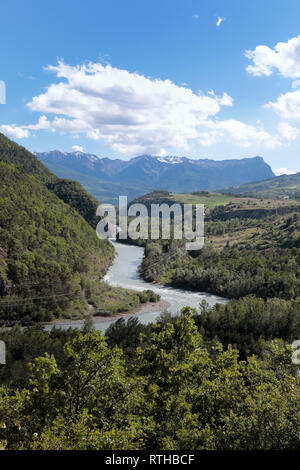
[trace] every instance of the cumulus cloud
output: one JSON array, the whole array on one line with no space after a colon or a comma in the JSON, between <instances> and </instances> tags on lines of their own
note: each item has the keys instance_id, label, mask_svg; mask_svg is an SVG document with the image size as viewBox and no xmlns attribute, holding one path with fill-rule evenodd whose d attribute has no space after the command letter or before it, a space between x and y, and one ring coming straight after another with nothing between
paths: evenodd
<instances>
[{"instance_id":1,"label":"cumulus cloud","mask_svg":"<svg viewBox=\"0 0 300 470\"><path fill-rule=\"evenodd\" d=\"M51 125L46 116L41 116L36 124L27 125L19 126L15 124L9 125L1 125L0 127L0 131L8 137L15 139L19 139L28 138L30 135L30 130L40 130L45 129L49 130L51 129Z\"/></svg>"},{"instance_id":2,"label":"cumulus cloud","mask_svg":"<svg viewBox=\"0 0 300 470\"><path fill-rule=\"evenodd\" d=\"M300 120L300 90L295 91L288 92L284 94L281 94L275 102L268 102L265 107L273 110L284 119Z\"/></svg>"},{"instance_id":3,"label":"cumulus cloud","mask_svg":"<svg viewBox=\"0 0 300 470\"><path fill-rule=\"evenodd\" d=\"M282 136L277 134L273 135L268 132L262 127L253 126L234 119L227 119L229 120L217 121L207 121L205 125L208 130L200 136L200 140L203 145L207 146L216 144L218 141L223 140L235 141L240 146L245 148L249 147L254 143L258 144L266 148L272 149L281 146L283 143Z\"/></svg>"},{"instance_id":4,"label":"cumulus cloud","mask_svg":"<svg viewBox=\"0 0 300 470\"><path fill-rule=\"evenodd\" d=\"M250 125L234 119L221 120L219 114L223 107L232 108L234 99L225 92L219 97L213 89L206 94L193 92L187 85L179 86L168 80L154 79L99 63L89 63L84 65L70 66L61 61L56 65L47 67L48 71L55 73L59 81L50 85L44 93L34 97L27 105L33 111L43 113L36 124L20 126L2 126L2 130L14 138L24 138L30 136L32 132L43 130L86 137L104 143L120 154L133 155L148 153L162 155L174 148L178 151L188 151L192 143L203 146L211 146L219 142L228 141L242 147L249 147L254 144L267 148L279 147L298 136L294 127L279 127L274 135L265 130L261 125Z\"/></svg>"},{"instance_id":5,"label":"cumulus cloud","mask_svg":"<svg viewBox=\"0 0 300 470\"><path fill-rule=\"evenodd\" d=\"M37 124L25 126L23 126L23 128L33 130L44 130L52 128L50 123L45 115L42 116L40 116L40 117Z\"/></svg>"},{"instance_id":6,"label":"cumulus cloud","mask_svg":"<svg viewBox=\"0 0 300 470\"><path fill-rule=\"evenodd\" d=\"M13 139L21 139L29 137L29 131L20 126L15 125L17 124L14 124L10 125L1 125L0 128L1 132L7 136Z\"/></svg>"},{"instance_id":7,"label":"cumulus cloud","mask_svg":"<svg viewBox=\"0 0 300 470\"><path fill-rule=\"evenodd\" d=\"M249 73L255 76L270 76L276 69L283 77L296 79L300 77L300 35L293 38L286 42L278 42L273 49L265 45L259 45L253 50L248 50L245 54L253 63L252 65L248 65L246 69Z\"/></svg>"},{"instance_id":8,"label":"cumulus cloud","mask_svg":"<svg viewBox=\"0 0 300 470\"><path fill-rule=\"evenodd\" d=\"M295 140L298 136L300 132L300 130L299 129L292 126L289 123L285 122L280 122L278 125L278 130L281 136L287 141L291 141Z\"/></svg>"},{"instance_id":9,"label":"cumulus cloud","mask_svg":"<svg viewBox=\"0 0 300 470\"><path fill-rule=\"evenodd\" d=\"M98 63L89 63L88 65L72 66L60 62L55 66L50 66L46 68L63 80L56 84L52 84L45 93L34 97L28 105L31 110L55 115L51 125L53 129L63 132L85 133L88 138L103 141L119 153L158 152L165 147L183 149L188 149L189 140L197 138L201 125L210 117L217 115L223 106L232 106L232 98L225 92L221 97L193 93L191 89L182 86L178 86L169 80L152 79L141 75Z\"/></svg>"},{"instance_id":10,"label":"cumulus cloud","mask_svg":"<svg viewBox=\"0 0 300 470\"><path fill-rule=\"evenodd\" d=\"M276 168L278 169L274 169L273 172L276 176L286 175L290 175L295 174L295 172L290 170L286 168Z\"/></svg>"},{"instance_id":11,"label":"cumulus cloud","mask_svg":"<svg viewBox=\"0 0 300 470\"><path fill-rule=\"evenodd\" d=\"M300 35L285 42L278 42L273 49L264 45L257 46L253 51L247 51L246 55L254 64L247 67L247 71L254 76L270 76L276 71L280 73L283 77L294 79L292 83L292 91L283 93L274 101L270 101L263 106L267 109L271 109L283 119L290 121L299 121L300 119L300 87ZM278 126L279 135L287 141L292 141L296 139L299 134L299 129L286 122L280 122Z\"/></svg>"},{"instance_id":12,"label":"cumulus cloud","mask_svg":"<svg viewBox=\"0 0 300 470\"><path fill-rule=\"evenodd\" d=\"M219 104L225 106L230 106L230 108L233 104L233 98L226 93L223 93L223 95L221 98L217 98L217 97L214 90L210 90L209 92L208 90L208 95L209 95L217 99Z\"/></svg>"},{"instance_id":13,"label":"cumulus cloud","mask_svg":"<svg viewBox=\"0 0 300 470\"><path fill-rule=\"evenodd\" d=\"M74 145L73 147L72 145L72 150L75 152L83 152L84 149L83 146L78 145Z\"/></svg>"}]
</instances>

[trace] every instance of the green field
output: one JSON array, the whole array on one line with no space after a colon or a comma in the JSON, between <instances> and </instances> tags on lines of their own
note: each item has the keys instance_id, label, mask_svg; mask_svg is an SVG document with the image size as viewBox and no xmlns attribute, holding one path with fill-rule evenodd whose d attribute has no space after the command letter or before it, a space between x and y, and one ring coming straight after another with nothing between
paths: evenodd
<instances>
[{"instance_id":1,"label":"green field","mask_svg":"<svg viewBox=\"0 0 300 470\"><path fill-rule=\"evenodd\" d=\"M211 209L212 209L219 205L225 205L231 202L235 201L236 197L231 195L226 195L214 193L209 193L205 194L199 193L195 194L174 194L169 198L175 202L179 202L185 204L203 204Z\"/></svg>"}]
</instances>

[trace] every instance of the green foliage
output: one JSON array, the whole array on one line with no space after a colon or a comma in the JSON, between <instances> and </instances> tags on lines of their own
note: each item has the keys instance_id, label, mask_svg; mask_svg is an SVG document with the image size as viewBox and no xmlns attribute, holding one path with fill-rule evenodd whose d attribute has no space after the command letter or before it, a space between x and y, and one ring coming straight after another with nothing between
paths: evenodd
<instances>
[{"instance_id":1,"label":"green foliage","mask_svg":"<svg viewBox=\"0 0 300 470\"><path fill-rule=\"evenodd\" d=\"M29 323L86 314L82 333L74 329L45 331L40 327L22 329L18 324L11 329L0 329L0 338L7 346L7 366L0 368L0 447L4 449L183 449L269 449L300 449L300 391L296 368L291 362L290 341L299 338L300 326L299 279L300 218L297 214L257 220L242 216L222 220L225 214L237 214L236 200L221 208L217 204L229 197L203 193L185 196L185 202L190 198L208 198L216 220L210 220L206 225L207 247L199 252L186 253L183 240L138 241L146 246L141 272L146 279L215 293L234 298L228 304L211 307L204 303L200 307L200 313L187 307L176 318L165 312L154 325L142 325L133 317L126 321L122 318L108 328L106 337L95 331L91 314L109 315L132 309L145 302L155 302L160 298L150 290L138 292L112 287L100 281L113 256L113 247L95 237L95 209L97 202L75 182L57 179L26 150L17 146L0 134L0 320L3 324ZM159 191L149 196L168 199L173 195ZM248 206L259 203L243 201Z\"/></svg>"},{"instance_id":2,"label":"green foliage","mask_svg":"<svg viewBox=\"0 0 300 470\"><path fill-rule=\"evenodd\" d=\"M141 432L134 423L126 429L110 428L99 429L91 420L91 416L85 413L75 422L69 419L58 416L51 425L45 428L41 435L36 437L29 445L31 450L126 450L137 450L142 448L142 443Z\"/></svg>"},{"instance_id":3,"label":"green foliage","mask_svg":"<svg viewBox=\"0 0 300 470\"><path fill-rule=\"evenodd\" d=\"M29 174L36 176L36 178L45 183L48 182L57 180L57 177L49 170L30 152L23 147L19 145L12 141L2 134L0 132L0 161L10 163L23 170Z\"/></svg>"},{"instance_id":4,"label":"green foliage","mask_svg":"<svg viewBox=\"0 0 300 470\"><path fill-rule=\"evenodd\" d=\"M113 255L113 249L108 243L97 238L94 231L77 212L62 202L35 178L9 164L0 162L0 218L1 274L4 293L0 300L0 321L10 323L21 320L23 324L35 321L48 321L58 317L69 316L73 313L79 314L87 309L87 303L92 294L85 291L90 279L101 279Z\"/></svg>"},{"instance_id":5,"label":"green foliage","mask_svg":"<svg viewBox=\"0 0 300 470\"><path fill-rule=\"evenodd\" d=\"M225 305L218 304L211 308L205 301L201 306L200 311L195 317L195 322L199 330L205 339L211 340L217 338L226 346L232 343L239 351L241 356L244 358L254 353L259 354L265 349L265 342L277 338L282 338L290 343L294 340L300 338L300 299L289 301L278 299L270 299L266 301L252 296L247 296L237 300L231 301Z\"/></svg>"},{"instance_id":6,"label":"green foliage","mask_svg":"<svg viewBox=\"0 0 300 470\"><path fill-rule=\"evenodd\" d=\"M19 392L3 387L0 391L0 422L6 424L0 428L0 440L6 442L6 446L11 449L18 448L52 448L56 449L67 448L112 448L139 448L141 431L137 429L136 414L142 398L140 381L126 376L121 350L117 347L110 349L101 333L92 331L84 335L80 333L64 345L64 359L63 366L59 368L54 356L47 354L36 358L29 366L30 374L26 389Z\"/></svg>"},{"instance_id":7,"label":"green foliage","mask_svg":"<svg viewBox=\"0 0 300 470\"><path fill-rule=\"evenodd\" d=\"M215 450L236 449L245 450L262 449L269 450L300 449L300 414L299 387L291 361L291 349L282 341L274 341L268 344L261 358L254 356L240 362L238 351L230 346L225 351L220 343L214 342L207 348L194 322L194 311L186 307L180 315L170 321L164 316L144 334L131 321L132 340L141 335L139 344L130 351L127 366L121 348L109 345L100 332L91 331L85 334L78 332L63 345L63 357L59 364L53 355L45 354L34 359L29 366L30 374L23 386L16 389L6 386L0 387L0 440L4 449L132 449Z\"/></svg>"},{"instance_id":8,"label":"green foliage","mask_svg":"<svg viewBox=\"0 0 300 470\"><path fill-rule=\"evenodd\" d=\"M150 290L141 291L142 292L120 287L113 287L104 282L94 282L90 281L87 287L87 290L90 294L90 302L93 307L94 314L96 315L109 316L134 310L142 304L148 302L157 302L161 297Z\"/></svg>"},{"instance_id":9,"label":"green foliage","mask_svg":"<svg viewBox=\"0 0 300 470\"><path fill-rule=\"evenodd\" d=\"M144 325L140 323L136 317L130 317L127 319L121 318L116 321L110 325L106 331L105 335L108 343L111 347L117 345L122 348L124 352L126 357L130 359L134 356L136 348L137 348L140 342L140 335L142 334L146 336L150 333L151 329L151 325Z\"/></svg>"},{"instance_id":10,"label":"green foliage","mask_svg":"<svg viewBox=\"0 0 300 470\"><path fill-rule=\"evenodd\" d=\"M261 221L246 219L236 219L228 221L209 222L206 229L207 233L205 246L201 251L187 253L181 241L174 240L168 241L162 240L146 243L145 256L140 271L143 277L148 281L154 281L216 294L224 297L237 298L252 294L265 299L278 297L289 300L297 298L300 291L300 218L298 213L284 218L280 217L270 218Z\"/></svg>"},{"instance_id":11,"label":"green foliage","mask_svg":"<svg viewBox=\"0 0 300 470\"><path fill-rule=\"evenodd\" d=\"M75 181L63 179L58 180L47 184L47 188L51 191L55 193L57 197L73 208L95 229L100 219L96 215L96 211L99 204L97 200L84 189L81 184Z\"/></svg>"},{"instance_id":12,"label":"green foliage","mask_svg":"<svg viewBox=\"0 0 300 470\"><path fill-rule=\"evenodd\" d=\"M0 383L8 383L15 387L24 387L28 380L28 371L27 364L32 361L37 357L45 354L54 355L58 364L61 365L64 360L64 356L63 347L66 342L77 335L78 331L72 328L66 330L55 328L48 332L39 325L32 327L22 329L18 324L9 329L5 328L0 328L0 339L6 343L6 366L0 368Z\"/></svg>"}]
</instances>

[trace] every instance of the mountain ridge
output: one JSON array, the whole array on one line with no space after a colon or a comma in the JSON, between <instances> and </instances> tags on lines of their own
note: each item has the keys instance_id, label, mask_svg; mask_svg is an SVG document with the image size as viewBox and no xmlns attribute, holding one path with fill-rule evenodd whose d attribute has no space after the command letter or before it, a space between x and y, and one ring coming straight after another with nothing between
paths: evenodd
<instances>
[{"instance_id":1,"label":"mountain ridge","mask_svg":"<svg viewBox=\"0 0 300 470\"><path fill-rule=\"evenodd\" d=\"M35 154L40 161L61 178L75 178L91 193L98 199L107 202L116 201L120 193L119 184L123 190L123 195L133 198L154 190L161 189L176 192L188 192L202 190L216 190L236 185L275 177L271 167L259 156L250 158L218 160L202 159L191 159L186 157L172 156L141 155L128 160L101 158L95 155L82 152L62 152L55 150L48 152L36 152ZM107 184L111 185L104 192L103 188Z\"/></svg>"},{"instance_id":2,"label":"mountain ridge","mask_svg":"<svg viewBox=\"0 0 300 470\"><path fill-rule=\"evenodd\" d=\"M246 184L242 185L225 188L221 191L225 194L231 193L232 194L237 194L262 197L278 198L279 197L287 197L295 199L300 199L300 172L294 174L288 175L281 175L271 179L267 179L257 182L250 182Z\"/></svg>"}]
</instances>

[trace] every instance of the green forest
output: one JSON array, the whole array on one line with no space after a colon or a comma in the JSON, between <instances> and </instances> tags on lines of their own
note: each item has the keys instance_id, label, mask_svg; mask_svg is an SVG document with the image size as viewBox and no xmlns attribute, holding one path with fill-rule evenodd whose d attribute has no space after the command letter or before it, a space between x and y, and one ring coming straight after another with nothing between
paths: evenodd
<instances>
[{"instance_id":1,"label":"green forest","mask_svg":"<svg viewBox=\"0 0 300 470\"><path fill-rule=\"evenodd\" d=\"M109 328L105 337L93 330L92 320L87 321L82 332L72 329L64 331L54 329L49 334L37 326L21 330L18 326L0 334L8 346L8 367L1 369L0 406L0 442L3 449L66 450L132 449L187 450L249 450L258 449L273 450L300 449L299 431L300 415L299 384L296 377L297 372L291 362L291 347L282 340L260 341L261 352L244 360L240 358L238 350L230 346L224 348L220 342L202 335L196 325L194 312L187 306L179 316L171 318L165 313L156 324L142 325L134 317L126 322L122 318Z\"/></svg>"}]
</instances>

